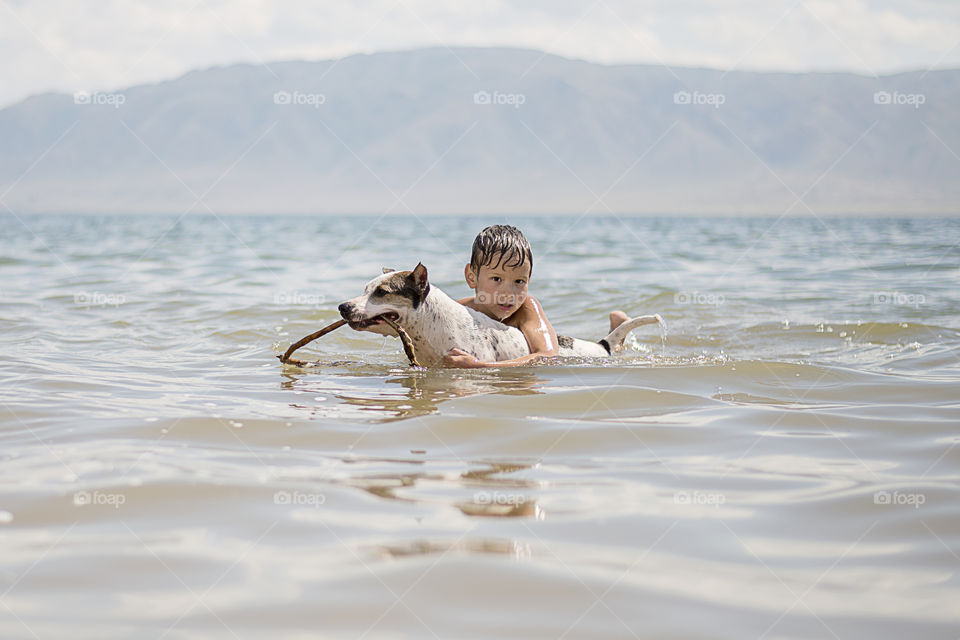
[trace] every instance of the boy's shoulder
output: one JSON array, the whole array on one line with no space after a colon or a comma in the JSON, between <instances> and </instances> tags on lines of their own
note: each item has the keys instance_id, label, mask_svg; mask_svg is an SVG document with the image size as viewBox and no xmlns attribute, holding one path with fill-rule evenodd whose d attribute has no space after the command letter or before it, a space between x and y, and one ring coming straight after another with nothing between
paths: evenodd
<instances>
[{"instance_id":1,"label":"boy's shoulder","mask_svg":"<svg viewBox=\"0 0 960 640\"><path fill-rule=\"evenodd\" d=\"M503 323L522 329L524 325L531 325L540 326L545 319L546 321L546 315L539 301L534 296L528 296L520 307L510 317L505 319Z\"/></svg>"}]
</instances>

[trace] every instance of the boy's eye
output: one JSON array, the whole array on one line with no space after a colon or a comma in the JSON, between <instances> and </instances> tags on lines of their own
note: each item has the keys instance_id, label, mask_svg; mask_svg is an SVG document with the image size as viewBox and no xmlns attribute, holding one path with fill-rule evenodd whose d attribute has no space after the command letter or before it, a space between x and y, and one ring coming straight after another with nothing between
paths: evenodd
<instances>
[{"instance_id":1,"label":"boy's eye","mask_svg":"<svg viewBox=\"0 0 960 640\"><path fill-rule=\"evenodd\" d=\"M522 279L518 279L514 282L516 282L516 284L525 284L525 281Z\"/></svg>"},{"instance_id":2,"label":"boy's eye","mask_svg":"<svg viewBox=\"0 0 960 640\"><path fill-rule=\"evenodd\" d=\"M494 282L498 282L502 279L498 276L493 276L492 279Z\"/></svg>"}]
</instances>

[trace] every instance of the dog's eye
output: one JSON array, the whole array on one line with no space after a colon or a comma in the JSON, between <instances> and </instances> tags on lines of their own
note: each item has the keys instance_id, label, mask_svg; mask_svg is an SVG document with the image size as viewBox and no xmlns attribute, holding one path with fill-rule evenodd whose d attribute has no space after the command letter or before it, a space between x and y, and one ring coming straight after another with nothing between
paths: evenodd
<instances>
[{"instance_id":1,"label":"dog's eye","mask_svg":"<svg viewBox=\"0 0 960 640\"><path fill-rule=\"evenodd\" d=\"M373 295L379 296L383 296L387 295L387 290L382 287L378 287L374 290Z\"/></svg>"}]
</instances>

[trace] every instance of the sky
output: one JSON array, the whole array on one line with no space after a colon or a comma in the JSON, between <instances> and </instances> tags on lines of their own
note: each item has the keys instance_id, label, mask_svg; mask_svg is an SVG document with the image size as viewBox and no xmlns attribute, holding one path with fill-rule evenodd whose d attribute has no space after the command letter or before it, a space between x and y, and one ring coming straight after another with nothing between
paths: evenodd
<instances>
[{"instance_id":1,"label":"sky","mask_svg":"<svg viewBox=\"0 0 960 640\"><path fill-rule=\"evenodd\" d=\"M241 62L260 63L297 59L329 59L355 54L433 46L505 46L529 48L600 63L639 63L749 70L840 70L878 76L905 70L960 67L960 0L338 0L334 2L311 0L161 0L0 0L0 108L41 92L106 91L175 78L191 70Z\"/></svg>"}]
</instances>

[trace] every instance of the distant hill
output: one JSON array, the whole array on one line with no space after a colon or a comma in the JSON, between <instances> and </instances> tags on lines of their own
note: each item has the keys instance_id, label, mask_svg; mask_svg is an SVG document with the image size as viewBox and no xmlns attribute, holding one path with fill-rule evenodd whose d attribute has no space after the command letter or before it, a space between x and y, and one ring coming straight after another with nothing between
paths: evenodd
<instances>
[{"instance_id":1,"label":"distant hill","mask_svg":"<svg viewBox=\"0 0 960 640\"><path fill-rule=\"evenodd\" d=\"M878 79L843 73L767 73L586 63L522 49L434 49L352 56L335 61L271 63L267 66L238 65L192 72L172 81L93 96L48 94L32 97L0 111L0 195L14 211L181 212L185 210L227 212L367 212L544 213L756 213L809 212L796 195L817 212L959 212L960 196L960 70L900 73Z\"/></svg>"}]
</instances>

